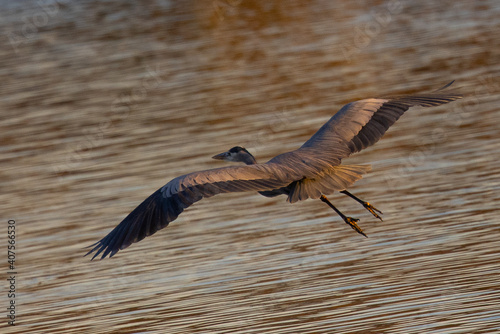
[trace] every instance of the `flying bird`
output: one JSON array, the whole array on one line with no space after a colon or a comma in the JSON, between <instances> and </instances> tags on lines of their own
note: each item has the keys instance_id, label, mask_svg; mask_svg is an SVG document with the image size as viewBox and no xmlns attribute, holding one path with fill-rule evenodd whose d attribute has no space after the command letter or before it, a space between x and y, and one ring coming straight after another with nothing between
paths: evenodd
<instances>
[{"instance_id":1,"label":"flying bird","mask_svg":"<svg viewBox=\"0 0 500 334\"><path fill-rule=\"evenodd\" d=\"M370 170L370 165L341 165L343 159L376 143L404 112L413 106L430 107L448 103L463 97L460 93L442 91L453 83L453 81L436 91L424 94L399 96L383 98L371 98L348 103L335 114L308 140L298 149L278 155L265 163L258 163L246 149L237 146L212 158L243 163L246 165L231 166L195 172L174 178L143 201L106 236L91 246L92 248L86 255L93 254L92 260L101 254L101 259L113 255L132 244L152 235L172 222L187 208L201 199L224 193L255 191L266 197L285 195L290 203L310 199L319 199L329 206L350 226L359 233L366 236L357 223L358 219L346 216L331 203L326 196L338 191L352 198L360 203L379 220L381 212L369 203L361 200L346 190Z\"/></svg>"}]
</instances>

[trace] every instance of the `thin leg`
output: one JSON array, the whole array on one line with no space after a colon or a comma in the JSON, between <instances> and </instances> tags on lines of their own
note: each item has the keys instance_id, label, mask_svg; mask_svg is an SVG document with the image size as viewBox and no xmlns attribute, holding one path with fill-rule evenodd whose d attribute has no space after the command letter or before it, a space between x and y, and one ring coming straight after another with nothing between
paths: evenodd
<instances>
[{"instance_id":1,"label":"thin leg","mask_svg":"<svg viewBox=\"0 0 500 334\"><path fill-rule=\"evenodd\" d=\"M363 205L369 212L377 218L383 221L383 219L375 212L377 212L381 214L383 213L368 202L362 200L358 198L346 190L342 191L339 192L342 193L352 198Z\"/></svg>"},{"instance_id":2,"label":"thin leg","mask_svg":"<svg viewBox=\"0 0 500 334\"><path fill-rule=\"evenodd\" d=\"M355 223L360 220L355 218L349 217L347 217L341 212L328 200L326 196L322 195L321 195L320 199L333 209L349 226L357 232L361 234L366 237L368 236L362 231L362 229Z\"/></svg>"}]
</instances>

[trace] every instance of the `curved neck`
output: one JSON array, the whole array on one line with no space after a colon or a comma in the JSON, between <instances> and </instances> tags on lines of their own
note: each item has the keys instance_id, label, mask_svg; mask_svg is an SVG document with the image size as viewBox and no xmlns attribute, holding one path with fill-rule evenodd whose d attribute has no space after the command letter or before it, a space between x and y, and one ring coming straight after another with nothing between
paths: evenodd
<instances>
[{"instance_id":1,"label":"curved neck","mask_svg":"<svg viewBox=\"0 0 500 334\"><path fill-rule=\"evenodd\" d=\"M243 158L242 162L246 164L247 165L257 164L257 162L255 158L249 153L244 155L243 154Z\"/></svg>"}]
</instances>

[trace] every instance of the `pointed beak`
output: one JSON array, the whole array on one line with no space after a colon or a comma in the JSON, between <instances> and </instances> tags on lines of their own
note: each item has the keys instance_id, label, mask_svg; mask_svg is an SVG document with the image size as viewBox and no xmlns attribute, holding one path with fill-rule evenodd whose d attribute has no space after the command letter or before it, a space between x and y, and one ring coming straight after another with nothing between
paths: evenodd
<instances>
[{"instance_id":1,"label":"pointed beak","mask_svg":"<svg viewBox=\"0 0 500 334\"><path fill-rule=\"evenodd\" d=\"M214 156L211 158L218 160L224 160L226 158L227 154L227 152L223 152L225 153L221 153Z\"/></svg>"}]
</instances>

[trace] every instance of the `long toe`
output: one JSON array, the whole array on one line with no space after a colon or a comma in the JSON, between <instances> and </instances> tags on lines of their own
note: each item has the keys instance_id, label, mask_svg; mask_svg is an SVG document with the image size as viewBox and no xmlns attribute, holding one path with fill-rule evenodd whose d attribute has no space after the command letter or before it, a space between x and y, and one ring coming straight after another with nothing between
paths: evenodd
<instances>
[{"instance_id":1,"label":"long toe","mask_svg":"<svg viewBox=\"0 0 500 334\"><path fill-rule=\"evenodd\" d=\"M356 222L360 220L355 218L349 217L345 217L344 221L354 230L360 234L366 237L368 236L363 232L363 231L357 224Z\"/></svg>"},{"instance_id":2,"label":"long toe","mask_svg":"<svg viewBox=\"0 0 500 334\"><path fill-rule=\"evenodd\" d=\"M371 214L380 220L383 221L382 217L378 214L377 213L383 214L383 213L368 202L364 202L363 205Z\"/></svg>"}]
</instances>

